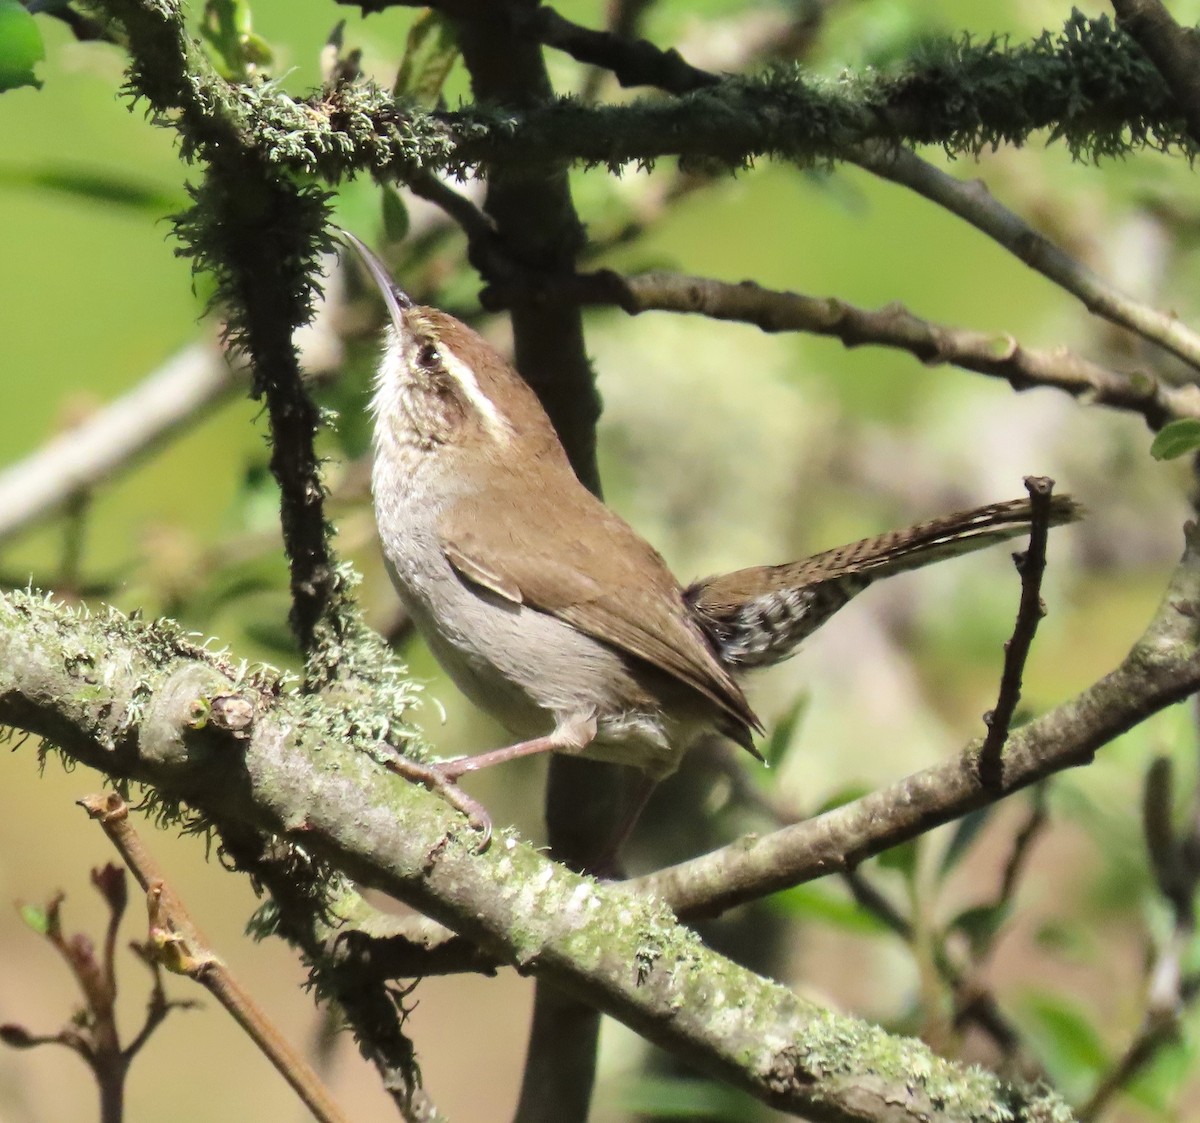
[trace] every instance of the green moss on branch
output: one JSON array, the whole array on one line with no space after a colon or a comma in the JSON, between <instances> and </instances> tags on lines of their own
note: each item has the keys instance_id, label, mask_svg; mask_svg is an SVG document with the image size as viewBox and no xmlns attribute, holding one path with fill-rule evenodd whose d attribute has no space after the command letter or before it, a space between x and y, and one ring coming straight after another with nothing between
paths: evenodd
<instances>
[{"instance_id":1,"label":"green moss on branch","mask_svg":"<svg viewBox=\"0 0 1200 1123\"><path fill-rule=\"evenodd\" d=\"M168 800L182 800L229 836L270 832L358 881L390 893L473 940L497 957L574 991L702 1069L784 1109L822 1120L982 1121L1065 1118L1061 1103L938 1058L919 1042L892 1037L863 1022L831 1013L709 951L658 902L578 877L508 837L480 856L472 830L436 796L401 781L376 762L383 733L404 729L413 693L402 679L341 699L338 706L289 689L276 673L252 671L204 648L169 624L145 624L114 615L92 618L24 593L0 598L0 721L53 737L66 755L124 779L152 785ZM243 704L235 730L202 718L232 694Z\"/></svg>"}]
</instances>

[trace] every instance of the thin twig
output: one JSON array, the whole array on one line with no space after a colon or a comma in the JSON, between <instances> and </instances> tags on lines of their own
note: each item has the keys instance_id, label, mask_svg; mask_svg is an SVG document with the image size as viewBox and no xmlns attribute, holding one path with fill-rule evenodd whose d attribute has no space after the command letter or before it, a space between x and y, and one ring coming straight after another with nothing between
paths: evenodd
<instances>
[{"instance_id":1,"label":"thin twig","mask_svg":"<svg viewBox=\"0 0 1200 1123\"><path fill-rule=\"evenodd\" d=\"M494 308L525 300L618 306L633 315L650 310L700 314L715 319L749 323L767 332L798 331L838 338L849 348L868 344L905 350L927 365L948 364L1007 381L1016 391L1045 387L1062 390L1081 400L1139 414L1155 431L1176 417L1200 417L1200 393L1194 386L1170 387L1143 370L1127 374L1111 370L1061 348L1051 352L1025 348L1009 334L976 332L921 319L897 302L877 310L862 309L839 299L768 289L749 281L733 284L696 276L658 272L625 276L607 270L564 277L514 276L510 282L490 285L481 296L486 306Z\"/></svg>"},{"instance_id":2,"label":"thin twig","mask_svg":"<svg viewBox=\"0 0 1200 1123\"><path fill-rule=\"evenodd\" d=\"M298 948L310 968L310 980L317 990L333 999L365 1058L376 1068L383 1087L406 1123L430 1123L444 1119L423 1086L414 1046L405 1033L407 989L395 986L382 960L395 955L402 919L378 912L341 879L330 879L328 870L301 849L227 821L221 825L224 855L269 893L276 911L272 930ZM420 933L412 932L408 948L414 960L419 957ZM410 978L424 973L416 970L403 973Z\"/></svg>"},{"instance_id":3,"label":"thin twig","mask_svg":"<svg viewBox=\"0 0 1200 1123\"><path fill-rule=\"evenodd\" d=\"M955 1006L954 1024L957 1029L971 1022L990 1038L1005 1056L1017 1058L1022 1075L1033 1080L1045 1075L1024 1043L1019 1031L1003 1012L993 991L979 984L976 972L966 970L952 959L944 939L938 939L933 949L932 965L954 996ZM784 801L751 782L746 772L725 744L714 745L713 762L732 787L734 799L744 801L780 826L801 823L805 817ZM873 882L859 867L838 871L857 904L879 920L895 935L907 944L913 944L915 936L914 924ZM1016 854L1026 855L1032 836L1029 823L1018 834L1003 884L1008 885L1008 869L1016 869L1022 861ZM456 950L449 940L439 946L443 963L449 962ZM1036 807L1042 808L1044 788L1037 788ZM462 950L456 952L460 962L465 962Z\"/></svg>"},{"instance_id":4,"label":"thin twig","mask_svg":"<svg viewBox=\"0 0 1200 1123\"><path fill-rule=\"evenodd\" d=\"M896 143L865 143L847 153L850 160L874 174L907 187L975 226L1019 259L1080 300L1090 311L1166 348L1192 366L1200 369L1200 336L1172 316L1145 304L1109 284L993 198L980 181L961 182ZM720 76L688 64L676 51L664 51L644 41L633 42L613 34L580 27L544 7L526 26L544 41L582 61L608 67L625 84L651 85L678 94L709 88L720 82ZM1196 92L1196 51L1168 31L1178 29L1158 0L1120 0L1114 3L1120 22L1143 45L1189 113L1193 136L1200 138L1200 96ZM1164 30L1163 16L1171 27Z\"/></svg>"},{"instance_id":5,"label":"thin twig","mask_svg":"<svg viewBox=\"0 0 1200 1123\"><path fill-rule=\"evenodd\" d=\"M82 491L93 489L207 414L213 408L245 388L244 367L230 365L211 342L190 344L132 389L77 426L53 438L29 456L0 472L0 543L61 509Z\"/></svg>"},{"instance_id":6,"label":"thin twig","mask_svg":"<svg viewBox=\"0 0 1200 1123\"><path fill-rule=\"evenodd\" d=\"M92 1071L99 1094L101 1123L122 1123L125 1087L132 1062L171 1009L191 1007L193 1002L167 1000L156 969L146 1019L140 1031L128 1045L122 1047L116 1020L117 979L115 957L117 932L127 904L125 871L113 864L92 869L91 880L108 905L108 919L101 953L97 957L91 940L81 934L68 937L63 931L61 911L65 895L58 891L30 923L45 937L64 960L83 994L84 1006L55 1034L34 1034L18 1023L0 1026L0 1041L13 1048L31 1048L46 1044L66 1046L82 1058ZM142 950L135 945L133 950L140 955Z\"/></svg>"},{"instance_id":7,"label":"thin twig","mask_svg":"<svg viewBox=\"0 0 1200 1123\"><path fill-rule=\"evenodd\" d=\"M1146 989L1145 1008L1141 1023L1128 1045L1077 1112L1080 1123L1089 1123L1168 1045L1178 1040L1182 1015L1200 991L1200 979L1185 975L1184 967L1196 932L1195 893L1200 881L1200 855L1195 844L1200 823L1200 777L1198 781L1188 822L1179 833L1172 826L1173 768L1169 758L1158 757L1147 772L1143 790L1143 831L1151 867L1159 890L1170 906L1173 914L1172 933L1154 951Z\"/></svg>"},{"instance_id":8,"label":"thin twig","mask_svg":"<svg viewBox=\"0 0 1200 1123\"><path fill-rule=\"evenodd\" d=\"M1035 271L1080 300L1089 311L1160 346L1200 370L1200 335L1170 314L1146 305L1116 288L1067 253L994 198L981 180L960 181L906 149L888 145L863 145L849 152L848 158L870 172L908 188L970 223Z\"/></svg>"},{"instance_id":9,"label":"thin twig","mask_svg":"<svg viewBox=\"0 0 1200 1123\"><path fill-rule=\"evenodd\" d=\"M1195 619L1186 609L1200 584L1200 533L1189 526L1187 548L1158 613L1124 661L1107 676L1072 699L1013 731L1006 744L1003 777L999 788L989 788L980 781L978 762L981 740L967 746L956 758L920 771L850 803L764 837L749 839L630 882L630 887L668 900L681 918L709 917L768 893L859 865L865 859L1058 772L1090 761L1098 748L1148 716L1135 698L1145 699L1147 686L1173 703L1192 695L1200 682L1200 664L1192 665L1175 684L1162 655L1166 647L1181 641L1187 650L1194 641ZM1113 705L1117 692L1126 692L1131 707Z\"/></svg>"},{"instance_id":10,"label":"thin twig","mask_svg":"<svg viewBox=\"0 0 1200 1123\"><path fill-rule=\"evenodd\" d=\"M349 1123L349 1117L341 1112L306 1061L281 1034L209 946L179 898L169 889L158 865L128 820L128 807L117 794L87 796L78 802L99 824L147 895L152 940L163 965L198 982L218 1000L264 1053L317 1119L325 1123Z\"/></svg>"},{"instance_id":11,"label":"thin twig","mask_svg":"<svg viewBox=\"0 0 1200 1123\"><path fill-rule=\"evenodd\" d=\"M1003 750L1021 694L1023 670L1039 623L1046 612L1040 594L1046 559L1053 481L1046 477L1027 477L1025 483L1031 502L1029 545L1026 551L1014 556L1021 579L1021 597L1012 637L1006 642L1004 663L996 706L984 716L987 732L979 754L979 776L985 787L998 788L1003 782Z\"/></svg>"},{"instance_id":12,"label":"thin twig","mask_svg":"<svg viewBox=\"0 0 1200 1123\"><path fill-rule=\"evenodd\" d=\"M1004 868L999 888L992 903L994 907L1000 907L1013 900L1021 876L1026 867L1034 843L1045 828L1049 820L1046 807L1048 788L1047 783L1034 787L1032 795L1032 805L1024 822L1014 836L1009 856Z\"/></svg>"},{"instance_id":13,"label":"thin twig","mask_svg":"<svg viewBox=\"0 0 1200 1123\"><path fill-rule=\"evenodd\" d=\"M720 77L692 66L674 48L664 51L643 39L634 39L617 32L594 30L568 20L545 4L530 9L518 25L521 32L536 39L545 45L563 51L578 61L610 71L623 87L653 86L671 93L680 94L720 83Z\"/></svg>"}]
</instances>

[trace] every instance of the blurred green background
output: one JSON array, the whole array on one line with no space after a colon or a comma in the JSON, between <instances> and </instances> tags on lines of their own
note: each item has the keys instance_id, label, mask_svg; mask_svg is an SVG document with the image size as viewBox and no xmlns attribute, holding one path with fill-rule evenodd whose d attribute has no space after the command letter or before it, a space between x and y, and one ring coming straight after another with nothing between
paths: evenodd
<instances>
[{"instance_id":1,"label":"blurred green background","mask_svg":"<svg viewBox=\"0 0 1200 1123\"><path fill-rule=\"evenodd\" d=\"M1083 407L1050 391L1016 395L1004 384L885 351L707 321L603 312L589 315L589 341L603 393L602 460L609 501L662 550L681 578L797 556L963 506L1021 495L1024 474L1049 474L1090 508L1086 525L1053 535L1046 595L1050 610L1024 678L1030 711L1059 702L1117 663L1150 616L1180 545L1189 482L1185 466L1150 461L1150 435L1137 419ZM6 249L0 284L6 375L0 434L4 463L16 463L68 423L130 388L186 344L215 330L202 316L208 287L176 253L167 214L184 208L186 178L171 136L120 95L122 56L113 46L79 43L44 17L43 87L0 95L0 205ZM647 220L644 235L606 251L596 263L630 271L656 267L837 297L872 308L897 300L927 319L1016 336L1026 347L1069 347L1121 369L1170 366L1087 317L1077 303L949 215L852 167L817 173L767 164L660 205L653 191L674 173L665 161L654 175L573 175L580 214L598 240L633 217ZM1006 551L999 549L871 589L788 664L759 679L751 696L769 723L807 699L782 770L759 781L810 811L849 787L880 784L949 755L980 730L979 715L991 705L1019 587ZM1141 775L1154 752L1173 752L1191 770L1192 720L1182 709L1149 723L1052 788L1053 819L991 968L992 981L1066 1090L1081 1096L1137 1025L1146 934L1164 925L1140 852L1136 811ZM216 543L273 535L275 503L259 406L237 399L94 496L85 515L81 584L125 610L169 611L247 657L285 663L286 568L273 548L215 578L195 579ZM1150 153L1098 168L1073 165L1061 149L1032 147L948 165L959 176L982 176L996 196L1124 289L1196 322L1196 218L1191 169ZM506 1118L515 1098L531 984L504 971L498 979L429 980L411 1022L431 1093L453 1120ZM101 912L86 870L114 857L72 801L100 786L98 777L50 764L40 777L28 747L0 763L7 811L0 819L0 901L41 901L66 888L68 924L99 932ZM217 1010L174 1015L134 1068L129 1119L302 1118L289 1092ZM794 912L785 976L805 993L901 1025L923 989L919 966L900 943L867 928L836 886L778 904ZM1023 38L1062 25L1070 6L1045 0L844 2L829 4L809 65L826 74L900 59L922 36L962 32ZM206 860L202 844L159 832L151 842L218 949L301 1043L320 1026L288 950L241 936L254 902L245 884ZM319 52L337 19L381 83L392 80L414 12L398 10L362 21L350 7L255 0L255 29L274 47L281 84L299 95L319 82ZM55 1028L74 1002L68 977L12 910L0 909L0 1020ZM94 1091L79 1061L46 1049L0 1053L0 1121L89 1118ZM645 34L700 61L772 4L665 0L652 8ZM966 862L938 892L886 870L879 877L945 921L995 879L1020 810L1001 809ZM317 389L343 416L325 443L335 480L361 444L373 343L360 338L344 373ZM504 736L453 694L417 643L405 652L448 713L421 712L429 737L449 754L500 744ZM596 1119L623 1120L636 1105L670 1106L666 1091L630 1082L641 1048L627 1030L607 1027ZM61 579L66 525L60 518L0 546L0 575L14 585L54 586ZM382 627L394 603L371 537L360 486L336 504L344 549L365 571L364 602ZM1189 1042L1170 1053L1113 1118L1185 1118L1195 1090L1181 1076L1193 1055ZM477 788L497 818L539 838L541 762L485 777ZM425 297L461 313L475 311L475 281L454 238L421 265ZM361 1119L393 1110L344 1036L331 1063L335 1095ZM379 236L379 190L365 180L342 188L341 221L369 239ZM122 1002L128 1027L137 1023L144 981L129 959ZM566 56L548 56L558 90L578 89L587 75ZM559 10L591 27L603 23L603 5L578 1ZM451 105L468 91L459 67L445 90ZM1172 5L1178 20L1200 18L1198 2ZM504 323L483 320L480 326L503 345ZM920 862L936 866L936 837Z\"/></svg>"}]
</instances>

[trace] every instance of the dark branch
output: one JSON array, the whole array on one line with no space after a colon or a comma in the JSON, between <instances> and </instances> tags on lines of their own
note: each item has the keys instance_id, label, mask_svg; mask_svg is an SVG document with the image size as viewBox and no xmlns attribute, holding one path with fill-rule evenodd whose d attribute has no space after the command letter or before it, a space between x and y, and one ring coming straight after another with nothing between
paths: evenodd
<instances>
[{"instance_id":1,"label":"dark branch","mask_svg":"<svg viewBox=\"0 0 1200 1123\"><path fill-rule=\"evenodd\" d=\"M1112 0L1119 26L1139 44L1161 74L1187 120L1189 133L1193 140L1200 141L1200 43L1196 29L1181 27L1172 17L1160 0Z\"/></svg>"},{"instance_id":2,"label":"dark branch","mask_svg":"<svg viewBox=\"0 0 1200 1123\"><path fill-rule=\"evenodd\" d=\"M1039 623L1046 611L1040 593L1045 566L1051 508L1053 481L1045 477L1027 477L1025 483L1030 496L1030 530L1028 550L1014 557L1021 580L1021 595L1012 637L1005 643L1005 655L996 707L983 717L988 730L979 754L980 779L986 787L999 788L1003 783L1003 750L1008 738L1013 717L1020 700L1024 667Z\"/></svg>"},{"instance_id":3,"label":"dark branch","mask_svg":"<svg viewBox=\"0 0 1200 1123\"><path fill-rule=\"evenodd\" d=\"M517 23L518 30L547 46L565 52L578 61L609 70L623 87L652 86L674 94L680 94L718 84L721 77L691 65L674 49L663 50L643 39L629 39L613 32L589 29L566 19L547 5L531 8Z\"/></svg>"},{"instance_id":4,"label":"dark branch","mask_svg":"<svg viewBox=\"0 0 1200 1123\"><path fill-rule=\"evenodd\" d=\"M516 368L542 402L563 444L576 475L596 495L602 492L596 453L596 428L602 406L585 345L581 310L561 305L515 307L511 313ZM586 241L564 167L543 165L540 171L508 163L490 170L484 211L495 227L495 237L471 237L468 256L484 272L494 264L493 246L524 269L570 273ZM600 1011L580 995L564 993L549 980L538 979L516 1123L584 1123L589 1113L599 1039ZM455 26L477 102L535 112L555 96L539 45L514 30L515 17L529 5L480 0L464 9ZM551 762L544 804L551 855L574 869L585 869L613 828L609 820L610 793L620 788L617 768L557 755Z\"/></svg>"}]
</instances>

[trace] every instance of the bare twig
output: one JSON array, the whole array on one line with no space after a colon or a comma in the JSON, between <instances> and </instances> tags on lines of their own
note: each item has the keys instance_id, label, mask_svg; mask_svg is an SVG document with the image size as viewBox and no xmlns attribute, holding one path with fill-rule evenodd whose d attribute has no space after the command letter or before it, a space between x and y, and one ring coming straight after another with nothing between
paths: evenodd
<instances>
[{"instance_id":1,"label":"bare twig","mask_svg":"<svg viewBox=\"0 0 1200 1123\"><path fill-rule=\"evenodd\" d=\"M400 920L372 908L344 879L330 877L330 871L311 858L304 850L227 820L221 824L223 854L270 894L273 904L271 930L298 948L310 968L312 985L335 1004L340 1018L353 1033L364 1057L376 1068L384 1089L406 1123L431 1123L444 1119L423 1085L413 1044L404 1032L409 988L395 986L379 960L403 955L395 945L402 942L414 961L429 941L421 941L419 931L410 932L411 940L399 935ZM438 959L438 950L431 947L431 959ZM421 971L409 971L407 977L421 975Z\"/></svg>"},{"instance_id":2,"label":"bare twig","mask_svg":"<svg viewBox=\"0 0 1200 1123\"><path fill-rule=\"evenodd\" d=\"M749 281L733 284L706 278L660 272L625 277L608 270L565 277L521 277L485 288L482 299L491 308L522 300L559 301L618 306L633 315L652 310L702 314L710 318L754 324L765 332L798 331L838 338L848 347L872 345L903 349L927 365L949 364L1007 381L1017 391L1043 386L1058 389L1084 401L1139 414L1153 430L1178 417L1200 417L1200 392L1193 386L1171 388L1144 371L1128 374L1112 371L1061 348L1052 352L1027 349L1009 334L974 332L921 319L898 303L876 310L858 308L839 299L767 289Z\"/></svg>"},{"instance_id":3,"label":"bare twig","mask_svg":"<svg viewBox=\"0 0 1200 1123\"><path fill-rule=\"evenodd\" d=\"M1182 640L1189 650L1196 625L1189 617L1194 577L1200 582L1200 535L1189 525L1187 549L1156 618L1119 667L1073 699L1012 732L1005 747L1004 775L998 788L985 787L977 774L981 741L969 746L956 759L927 768L874 793L764 838L748 840L633 881L632 887L667 898L680 916L708 916L779 889L859 865L864 859L1060 771L1089 761L1098 747L1145 718L1146 688L1174 702L1200 689L1200 657L1192 655L1176 669L1185 673L1177 681L1160 658L1164 646ZM1116 692L1127 691L1126 702L1114 707Z\"/></svg>"},{"instance_id":4,"label":"bare twig","mask_svg":"<svg viewBox=\"0 0 1200 1123\"><path fill-rule=\"evenodd\" d=\"M995 199L981 180L960 181L904 148L880 145L864 145L852 151L850 159L870 172L909 188L971 224L1027 265L1079 299L1089 311L1164 348L1195 368L1200 369L1200 336L1172 315L1142 303L1108 283Z\"/></svg>"},{"instance_id":5,"label":"bare twig","mask_svg":"<svg viewBox=\"0 0 1200 1123\"><path fill-rule=\"evenodd\" d=\"M167 886L161 870L129 822L127 805L116 793L88 796L78 801L93 819L97 820L147 895L151 940L158 961L173 971L196 980L218 1000L264 1053L317 1119L325 1123L348 1123L348 1119L334 1103L311 1067L280 1033L208 945L178 897Z\"/></svg>"},{"instance_id":6,"label":"bare twig","mask_svg":"<svg viewBox=\"0 0 1200 1123\"><path fill-rule=\"evenodd\" d=\"M1012 901L1022 874L1026 867L1033 845L1045 828L1048 822L1046 803L1048 787L1045 783L1033 789L1031 806L1024 822L1014 836L1008 859L1003 870L1000 886L992 903L994 907L1000 907Z\"/></svg>"},{"instance_id":7,"label":"bare twig","mask_svg":"<svg viewBox=\"0 0 1200 1123\"><path fill-rule=\"evenodd\" d=\"M1014 557L1021 579L1021 595L1012 637L1006 642L1004 663L996 706L984 716L987 733L979 754L980 780L988 787L999 787L1003 781L1003 750L1021 694L1023 670L1039 623L1046 611L1040 593L1046 558L1053 481L1045 477L1026 477L1025 484L1030 495L1031 509L1029 544L1026 551Z\"/></svg>"},{"instance_id":8,"label":"bare twig","mask_svg":"<svg viewBox=\"0 0 1200 1123\"><path fill-rule=\"evenodd\" d=\"M86 1005L55 1034L35 1034L17 1024L0 1025L0 1041L13 1048L30 1048L45 1044L62 1045L77 1053L91 1069L99 1090L101 1123L121 1123L124 1113L124 1086L133 1060L171 1010L192 1007L192 1002L167 1000L157 965L152 965L153 985L143 1026L128 1045L121 1046L115 1011L117 992L115 953L117 933L127 902L124 871L112 864L92 870L91 881L105 899L109 913L101 955L97 956L90 940L81 934L67 938L62 929L61 908L65 894L57 892L44 910L23 910L29 922L46 938L65 961L80 987ZM135 943L131 949L145 961L144 949Z\"/></svg>"},{"instance_id":9,"label":"bare twig","mask_svg":"<svg viewBox=\"0 0 1200 1123\"><path fill-rule=\"evenodd\" d=\"M0 472L0 543L59 510L82 491L96 487L246 387L244 366L231 367L211 342L190 344L137 386L77 426L63 432L28 457Z\"/></svg>"},{"instance_id":10,"label":"bare twig","mask_svg":"<svg viewBox=\"0 0 1200 1123\"><path fill-rule=\"evenodd\" d=\"M1115 1095L1122 1091L1165 1047L1178 1039L1182 1014L1200 993L1200 977L1185 975L1184 966L1196 932L1195 894L1200 882L1200 779L1194 794L1188 824L1178 834L1172 825L1173 770L1170 758L1158 757L1148 770L1143 790L1143 830L1151 867L1160 892L1170 905L1174 919L1170 935L1154 952L1147 985L1142 1023L1121 1055L1100 1079L1090 1097L1077 1111L1081 1123L1096 1119Z\"/></svg>"},{"instance_id":11,"label":"bare twig","mask_svg":"<svg viewBox=\"0 0 1200 1123\"><path fill-rule=\"evenodd\" d=\"M616 32L593 30L572 22L546 5L528 9L520 25L520 31L545 45L563 51L578 61L610 70L624 87L647 85L678 94L720 83L719 77L692 66L674 49L664 51L643 39L633 39Z\"/></svg>"}]
</instances>

